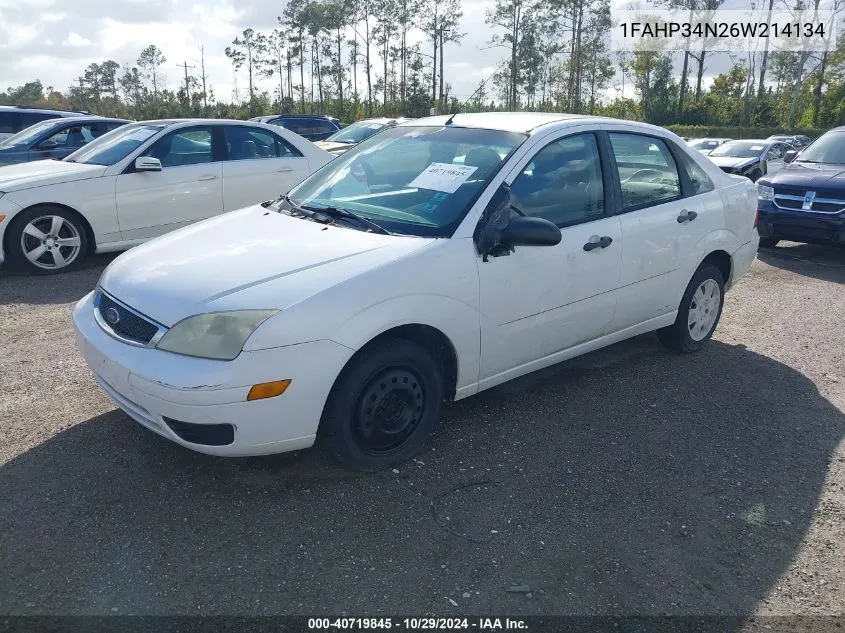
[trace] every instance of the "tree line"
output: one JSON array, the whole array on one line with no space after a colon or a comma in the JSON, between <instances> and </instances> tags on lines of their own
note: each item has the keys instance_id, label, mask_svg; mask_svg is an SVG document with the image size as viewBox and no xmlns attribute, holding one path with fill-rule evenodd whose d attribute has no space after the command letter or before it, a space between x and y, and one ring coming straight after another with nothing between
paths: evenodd
<instances>
[{"instance_id":1,"label":"tree line","mask_svg":"<svg viewBox=\"0 0 845 633\"><path fill-rule=\"evenodd\" d=\"M232 67L231 94L217 94L206 70L206 50L200 47L197 60L169 60L154 43L143 49L131 64L110 60L89 64L66 91L58 91L35 80L0 93L0 104L42 105L138 119L193 116L244 118L278 112L327 113L347 122L368 116L425 116L432 108L441 111L533 110L596 114L642 120L657 124L783 128L822 128L845 123L845 37L834 51L815 54L761 51L739 55L703 49L672 53L649 51L614 53L609 50L610 0L497 0L485 16L491 34L485 45L502 51L501 62L495 72L482 80L470 96L455 96L445 74L445 44L463 42L461 0L290 0L282 13L268 28L246 28L223 50ZM694 10L716 8L723 0L660 0L663 6ZM705 86L708 69L718 65L730 67ZM808 0L768 0L770 11L778 3L806 7ZM179 63L179 81L165 81Z\"/></svg>"}]
</instances>

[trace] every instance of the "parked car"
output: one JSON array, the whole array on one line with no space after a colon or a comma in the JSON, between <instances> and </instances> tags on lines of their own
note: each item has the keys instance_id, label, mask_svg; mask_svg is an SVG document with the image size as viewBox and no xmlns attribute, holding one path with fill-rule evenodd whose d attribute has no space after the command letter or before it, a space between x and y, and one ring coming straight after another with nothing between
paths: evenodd
<instances>
[{"instance_id":1,"label":"parked car","mask_svg":"<svg viewBox=\"0 0 845 633\"><path fill-rule=\"evenodd\" d=\"M147 121L125 125L98 138L60 161L38 161L0 168L0 263L5 257L20 268L37 273L54 273L74 266L89 253L122 250L182 226L228 211L277 197L334 157L298 136L279 127L241 121L199 120Z\"/></svg>"},{"instance_id":2,"label":"parked car","mask_svg":"<svg viewBox=\"0 0 845 633\"><path fill-rule=\"evenodd\" d=\"M104 134L130 122L126 120L91 116L79 116L45 120L0 141L0 166L36 160L63 158Z\"/></svg>"},{"instance_id":3,"label":"parked car","mask_svg":"<svg viewBox=\"0 0 845 633\"><path fill-rule=\"evenodd\" d=\"M0 140L3 140L39 122L49 119L60 117L75 117L87 113L36 108L25 106L0 106Z\"/></svg>"},{"instance_id":4,"label":"parked car","mask_svg":"<svg viewBox=\"0 0 845 633\"><path fill-rule=\"evenodd\" d=\"M839 127L827 132L801 151L792 150L786 155L787 166L777 173L764 176L758 183L759 193L759 222L760 244L765 247L774 247L781 239L814 244L845 245L845 132L845 127Z\"/></svg>"},{"instance_id":5,"label":"parked car","mask_svg":"<svg viewBox=\"0 0 845 633\"><path fill-rule=\"evenodd\" d=\"M322 141L317 141L316 144L323 149L337 155L341 154L361 142L382 130L410 119L400 118L374 118L372 119L365 119L352 124L336 132Z\"/></svg>"},{"instance_id":6,"label":"parked car","mask_svg":"<svg viewBox=\"0 0 845 633\"><path fill-rule=\"evenodd\" d=\"M706 138L702 139L692 139L687 141L693 148L706 155L710 154L715 149L726 142L730 141L730 138Z\"/></svg>"},{"instance_id":7,"label":"parked car","mask_svg":"<svg viewBox=\"0 0 845 633\"><path fill-rule=\"evenodd\" d=\"M727 173L745 176L755 183L764 174L773 174L783 168L785 154L792 147L787 144L775 141L750 139L730 141L713 150L708 156L721 169Z\"/></svg>"},{"instance_id":8,"label":"parked car","mask_svg":"<svg viewBox=\"0 0 845 633\"><path fill-rule=\"evenodd\" d=\"M322 141L342 128L338 119L324 115L310 115L286 114L255 117L249 120L280 126L292 131L311 141Z\"/></svg>"},{"instance_id":9,"label":"parked car","mask_svg":"<svg viewBox=\"0 0 845 633\"><path fill-rule=\"evenodd\" d=\"M185 447L215 455L258 455L306 448L318 438L338 460L353 468L374 469L397 463L418 451L438 421L442 401L463 398L521 375L641 333L657 330L662 341L672 349L690 353L704 346L718 324L725 291L746 271L757 254L756 189L750 181L729 177L667 130L636 122L545 113L488 113L439 116L407 122L382 132L341 155L277 201L237 211L170 234L120 256L106 268L96 288L76 305L73 316L80 348L103 390L131 417L149 429Z\"/></svg>"},{"instance_id":10,"label":"parked car","mask_svg":"<svg viewBox=\"0 0 845 633\"><path fill-rule=\"evenodd\" d=\"M766 140L783 142L795 149L801 149L811 143L809 137L802 135L772 135Z\"/></svg>"}]
</instances>

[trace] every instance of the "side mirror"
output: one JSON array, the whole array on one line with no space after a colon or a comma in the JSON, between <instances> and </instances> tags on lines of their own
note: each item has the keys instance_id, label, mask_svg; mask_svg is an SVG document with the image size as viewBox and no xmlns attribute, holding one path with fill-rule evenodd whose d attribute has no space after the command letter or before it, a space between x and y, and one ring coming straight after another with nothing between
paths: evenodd
<instances>
[{"instance_id":1,"label":"side mirror","mask_svg":"<svg viewBox=\"0 0 845 633\"><path fill-rule=\"evenodd\" d=\"M158 172L162 171L162 165L159 159L152 157L140 157L135 160L135 172Z\"/></svg>"},{"instance_id":2,"label":"side mirror","mask_svg":"<svg viewBox=\"0 0 845 633\"><path fill-rule=\"evenodd\" d=\"M51 139L46 139L40 143L35 149L43 151L47 151L58 148L58 143Z\"/></svg>"},{"instance_id":3,"label":"side mirror","mask_svg":"<svg viewBox=\"0 0 845 633\"><path fill-rule=\"evenodd\" d=\"M518 217L512 219L502 232L501 239L506 246L554 246L561 242L562 236L560 229L552 222L543 218L531 217Z\"/></svg>"},{"instance_id":4,"label":"side mirror","mask_svg":"<svg viewBox=\"0 0 845 633\"><path fill-rule=\"evenodd\" d=\"M784 156L784 163L790 163L795 159L798 154L798 150L787 150Z\"/></svg>"},{"instance_id":5,"label":"side mirror","mask_svg":"<svg viewBox=\"0 0 845 633\"><path fill-rule=\"evenodd\" d=\"M489 256L499 256L507 254L516 246L552 246L558 244L562 238L560 230L555 224L542 218L526 217L510 218L512 203L509 186L504 182L496 191L482 214L474 234L474 242L478 252L486 263Z\"/></svg>"}]
</instances>

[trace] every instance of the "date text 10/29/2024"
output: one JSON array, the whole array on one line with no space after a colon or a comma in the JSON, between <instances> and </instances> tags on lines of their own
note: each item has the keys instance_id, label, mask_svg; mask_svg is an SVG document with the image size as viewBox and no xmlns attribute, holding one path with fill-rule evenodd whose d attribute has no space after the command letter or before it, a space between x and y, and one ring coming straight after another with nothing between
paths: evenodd
<instances>
[{"instance_id":1,"label":"date text 10/29/2024","mask_svg":"<svg viewBox=\"0 0 845 633\"><path fill-rule=\"evenodd\" d=\"M490 617L460 618L425 617L385 618L377 617L365 618L308 618L308 629L314 631L348 630L346 631L391 630L423 631L428 630L436 631L453 630L496 631L510 630L528 632L528 626L524 620L511 618Z\"/></svg>"}]
</instances>

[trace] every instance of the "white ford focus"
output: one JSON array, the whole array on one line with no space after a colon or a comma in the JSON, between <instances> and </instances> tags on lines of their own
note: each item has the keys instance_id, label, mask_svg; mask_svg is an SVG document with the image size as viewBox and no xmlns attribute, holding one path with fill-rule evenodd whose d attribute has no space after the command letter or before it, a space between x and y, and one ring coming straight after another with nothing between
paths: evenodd
<instances>
[{"instance_id":1,"label":"white ford focus","mask_svg":"<svg viewBox=\"0 0 845 633\"><path fill-rule=\"evenodd\" d=\"M565 115L490 113L434 117L405 123L371 138L333 161L276 202L236 211L172 233L122 255L105 270L95 291L81 300L73 311L79 346L103 390L137 422L184 447L215 455L256 455L306 448L318 438L343 464L364 470L400 462L419 450L437 422L442 401L463 398L523 374L644 332L657 330L663 343L684 353L699 349L709 339L719 320L725 290L747 270L757 252L756 190L749 180L727 175L668 131L645 124Z\"/></svg>"},{"instance_id":2,"label":"white ford focus","mask_svg":"<svg viewBox=\"0 0 845 633\"><path fill-rule=\"evenodd\" d=\"M278 197L335 157L295 134L276 126L239 121L197 119L152 121L130 124L102 136L62 160L43 160L0 168L0 264L7 258L19 267L34 273L53 273L69 269L90 253L122 250L182 226L229 211Z\"/></svg>"}]
</instances>

